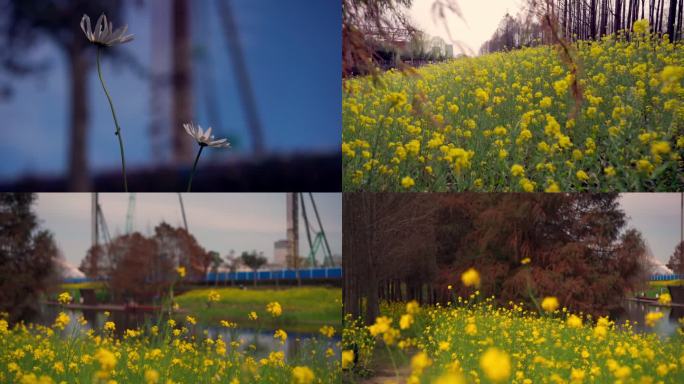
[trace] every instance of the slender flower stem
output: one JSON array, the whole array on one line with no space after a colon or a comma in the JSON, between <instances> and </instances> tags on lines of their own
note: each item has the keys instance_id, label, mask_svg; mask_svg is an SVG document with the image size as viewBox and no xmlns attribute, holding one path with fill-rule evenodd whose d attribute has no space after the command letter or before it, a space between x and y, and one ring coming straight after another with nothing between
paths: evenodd
<instances>
[{"instance_id":1,"label":"slender flower stem","mask_svg":"<svg viewBox=\"0 0 684 384\"><path fill-rule=\"evenodd\" d=\"M109 103L115 125L115 134L118 139L122 164L122 168L124 181L124 188L125 192L128 192L126 172L124 149L120 126L119 125L112 100L110 96L102 76L100 61L101 47L97 47L97 64L98 74L101 84Z\"/></svg>"},{"instance_id":2,"label":"slender flower stem","mask_svg":"<svg viewBox=\"0 0 684 384\"><path fill-rule=\"evenodd\" d=\"M197 154L189 180L188 185L187 192L191 192L191 186L194 174L195 174L197 164L203 149L206 146L200 144L200 148Z\"/></svg>"}]
</instances>

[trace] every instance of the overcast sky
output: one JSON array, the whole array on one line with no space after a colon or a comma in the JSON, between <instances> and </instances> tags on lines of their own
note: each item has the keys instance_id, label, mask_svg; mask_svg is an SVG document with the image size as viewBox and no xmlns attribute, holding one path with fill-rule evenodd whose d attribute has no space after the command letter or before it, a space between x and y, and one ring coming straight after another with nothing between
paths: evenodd
<instances>
[{"instance_id":1,"label":"overcast sky","mask_svg":"<svg viewBox=\"0 0 684 384\"><path fill-rule=\"evenodd\" d=\"M680 205L681 193L630 193L621 195L621 204L625 212L630 218L628 225L641 231L657 259L666 263L680 240Z\"/></svg>"},{"instance_id":2,"label":"overcast sky","mask_svg":"<svg viewBox=\"0 0 684 384\"><path fill-rule=\"evenodd\" d=\"M493 35L499 23L507 12L514 16L518 13L521 7L522 0L455 0L463 14L463 20L451 12L446 12L446 20L451 37L473 52L469 53L466 49L466 54L477 54L481 45ZM437 36L442 38L449 44L451 40L442 20L434 20L431 8L435 0L414 0L408 14L415 26L432 36ZM454 55L460 52L454 43Z\"/></svg>"},{"instance_id":3,"label":"overcast sky","mask_svg":"<svg viewBox=\"0 0 684 384\"><path fill-rule=\"evenodd\" d=\"M238 254L245 250L263 251L265 256L272 260L275 241L286 238L286 193L227 193L215 194L193 193L183 195L189 230L205 249L217 251L224 257L233 248ZM36 206L36 212L44 227L52 231L69 264L78 267L91 243L91 193L40 193ZM134 229L143 233L152 233L155 226L163 220L174 226L182 226L182 217L177 193L137 193L134 220ZM341 253L341 193L315 193L314 196L333 255ZM129 200L128 193L100 193L99 198L106 222L112 237L124 232ZM300 254L307 255L309 250L303 222L300 218ZM308 216L313 219L313 213L306 194Z\"/></svg>"},{"instance_id":4,"label":"overcast sky","mask_svg":"<svg viewBox=\"0 0 684 384\"><path fill-rule=\"evenodd\" d=\"M209 250L216 250L225 256L232 248L237 252L255 249L272 258L274 241L286 238L286 217L285 194L194 194L183 194L189 228L202 246ZM620 195L621 206L629 218L628 225L641 231L656 257L666 263L680 239L680 193L633 193ZM91 242L90 213L91 195L74 193L66 194L38 194L36 212L44 227L52 231L58 244L71 264L78 266ZM136 197L134 228L144 233L150 233L156 224L163 221L175 226L182 226L182 219L177 194L152 194L138 193ZM333 254L341 254L341 193L327 194L314 194ZM123 194L100 194L100 202L112 236L124 232L129 195ZM300 252L308 255L308 247L300 218ZM311 208L308 212L312 217Z\"/></svg>"}]
</instances>

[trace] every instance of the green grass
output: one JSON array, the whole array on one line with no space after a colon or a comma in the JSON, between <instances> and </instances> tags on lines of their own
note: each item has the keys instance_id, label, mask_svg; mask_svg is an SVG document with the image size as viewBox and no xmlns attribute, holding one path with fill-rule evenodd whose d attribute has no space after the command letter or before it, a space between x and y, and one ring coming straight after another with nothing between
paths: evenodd
<instances>
[{"instance_id":1,"label":"green grass","mask_svg":"<svg viewBox=\"0 0 684 384\"><path fill-rule=\"evenodd\" d=\"M684 280L671 280L667 281L652 281L648 283L653 287L657 287L676 286L680 286L684 285Z\"/></svg>"},{"instance_id":2,"label":"green grass","mask_svg":"<svg viewBox=\"0 0 684 384\"><path fill-rule=\"evenodd\" d=\"M66 283L60 285L61 290L72 291L82 289L105 289L103 282L84 282L82 283Z\"/></svg>"},{"instance_id":3,"label":"green grass","mask_svg":"<svg viewBox=\"0 0 684 384\"><path fill-rule=\"evenodd\" d=\"M243 290L236 288L209 288L195 289L184 293L176 297L176 301L182 310L188 311L197 317L199 322L210 324L214 323L218 324L220 320L227 320L237 323L241 327L248 327L283 328L287 330L316 332L322 325L330 325L338 329L341 327L341 289L337 288L309 287L282 289L253 289ZM282 306L283 312L280 317L274 318L266 312L266 304L277 301ZM207 306L208 293L213 290L217 291L221 297L219 301ZM248 319L248 313L255 311L259 318L257 323Z\"/></svg>"}]
</instances>

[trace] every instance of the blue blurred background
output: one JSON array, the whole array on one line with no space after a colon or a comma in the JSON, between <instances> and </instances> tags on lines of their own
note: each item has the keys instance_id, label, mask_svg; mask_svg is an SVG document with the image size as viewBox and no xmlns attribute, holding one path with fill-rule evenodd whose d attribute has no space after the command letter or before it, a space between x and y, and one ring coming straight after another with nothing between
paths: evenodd
<instances>
[{"instance_id":1,"label":"blue blurred background","mask_svg":"<svg viewBox=\"0 0 684 384\"><path fill-rule=\"evenodd\" d=\"M77 21L88 12L93 23L104 10L116 28L127 23L135 38L132 42L109 48L102 59L103 76L111 94L122 129L131 190L182 190L197 147L183 130L180 121L191 120L213 128L217 137L228 137L234 148L204 150L193 190L267 190L271 191L340 190L339 150L341 137L341 83L340 79L341 11L339 2L315 0L216 0L74 1L0 0L0 135L0 188L7 190L120 190L120 160L111 114L96 73L94 46L88 44ZM84 60L75 71L83 73L86 118L83 148L74 143L73 95L73 60ZM174 76L184 64L189 65L188 83L178 85ZM189 43L185 51L177 48L184 40ZM83 157L72 157L77 150L83 150ZM240 61L247 72L240 73Z\"/></svg>"}]
</instances>

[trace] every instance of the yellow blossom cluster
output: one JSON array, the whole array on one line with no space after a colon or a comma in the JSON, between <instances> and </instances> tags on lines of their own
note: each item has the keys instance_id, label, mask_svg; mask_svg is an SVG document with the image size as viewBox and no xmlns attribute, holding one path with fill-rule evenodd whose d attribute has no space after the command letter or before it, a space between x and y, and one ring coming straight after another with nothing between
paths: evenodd
<instances>
[{"instance_id":1,"label":"yellow blossom cluster","mask_svg":"<svg viewBox=\"0 0 684 384\"><path fill-rule=\"evenodd\" d=\"M640 190L677 191L683 188L679 171L683 167L684 139L684 46L652 35L645 20L634 23L635 36L630 40L610 35L597 42L577 42L575 58L576 73L560 60L554 47L543 46L450 61L418 68L413 76L393 69L377 77L363 77L344 80L342 148L344 190L401 191L508 191L535 192Z\"/></svg>"},{"instance_id":2,"label":"yellow blossom cluster","mask_svg":"<svg viewBox=\"0 0 684 384\"><path fill-rule=\"evenodd\" d=\"M607 317L594 318L580 312L574 313L565 308L560 309L559 299L550 295L542 300L539 312L532 310L525 303L509 301L507 305L498 304L494 297L484 298L474 294L467 298L455 297L446 304L419 307L418 303L381 303L381 314L371 326L365 327L348 317L345 321L342 358L342 364L345 374L364 371L376 351L383 350L394 360L408 362L409 371L397 370L407 383L455 384L478 383L561 383L574 384L599 382L622 383L684 383L684 318L679 319L682 327L672 335L664 337L653 333L643 333L636 330L637 322L626 321L618 324ZM664 317L663 312L655 311L644 316L644 324L654 326ZM407 318L411 319L409 326L392 327L396 320L401 324ZM375 342L386 344L387 348L377 348ZM385 336L388 332L392 334L389 344ZM472 283L472 279L464 279L463 284ZM466 273L472 274L478 272L473 269Z\"/></svg>"},{"instance_id":3,"label":"yellow blossom cluster","mask_svg":"<svg viewBox=\"0 0 684 384\"><path fill-rule=\"evenodd\" d=\"M29 323L19 323L11 327L4 313L0 315L0 383L50 384L63 383L96 383L100 384L135 383L155 384L164 383L221 382L234 384L245 383L291 383L306 384L336 382L344 362L335 350L334 329L331 325L321 328L322 336L308 339L297 347L302 355L286 357L284 346L265 352L242 338L223 339L222 335L210 337L208 332L192 332L186 327L176 328L179 324L173 318L159 325L125 330L123 336L115 336L116 324L106 320L100 329L80 328L76 327L68 332L61 332L70 322L70 316L60 311L51 327ZM288 336L284 330L279 329L274 332L274 338L285 344ZM234 323L222 321L223 326L234 327ZM187 315L186 322L193 324L194 318Z\"/></svg>"}]
</instances>

